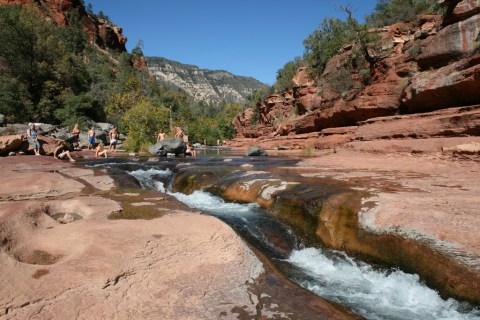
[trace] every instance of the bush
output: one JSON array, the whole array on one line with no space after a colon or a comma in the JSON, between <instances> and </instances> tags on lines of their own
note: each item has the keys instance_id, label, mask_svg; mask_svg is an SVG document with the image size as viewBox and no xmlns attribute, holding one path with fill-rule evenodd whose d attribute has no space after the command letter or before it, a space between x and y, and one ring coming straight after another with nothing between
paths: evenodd
<instances>
[{"instance_id":1,"label":"bush","mask_svg":"<svg viewBox=\"0 0 480 320\"><path fill-rule=\"evenodd\" d=\"M369 27L381 27L393 24L402 21L412 21L416 19L419 14L430 12L431 13L438 13L441 9L437 0L378 0L374 12L365 18L366 22Z\"/></svg>"},{"instance_id":2,"label":"bush","mask_svg":"<svg viewBox=\"0 0 480 320\"><path fill-rule=\"evenodd\" d=\"M145 148L151 144L155 143L158 131L169 126L169 110L162 106L154 105L145 99L142 99L129 109L128 109L120 120L121 128L125 130L128 136L125 142L125 147L127 150L136 152Z\"/></svg>"},{"instance_id":3,"label":"bush","mask_svg":"<svg viewBox=\"0 0 480 320\"><path fill-rule=\"evenodd\" d=\"M276 82L274 86L276 92L281 92L292 88L292 80L296 73L303 63L302 58L297 57L292 61L290 61L285 64L283 68L279 69L277 72Z\"/></svg>"},{"instance_id":4,"label":"bush","mask_svg":"<svg viewBox=\"0 0 480 320\"><path fill-rule=\"evenodd\" d=\"M342 47L347 43L351 42L355 37L348 23L334 18L329 18L323 20L319 28L314 31L308 38L304 40L305 51L304 56L310 67L313 74L320 74L324 69L326 64L333 56L337 54Z\"/></svg>"},{"instance_id":5,"label":"bush","mask_svg":"<svg viewBox=\"0 0 480 320\"><path fill-rule=\"evenodd\" d=\"M338 69L336 73L330 74L325 78L326 86L338 93L342 95L346 94L349 90L353 88L354 84L352 77L352 74L350 70L344 66L343 66Z\"/></svg>"}]
</instances>

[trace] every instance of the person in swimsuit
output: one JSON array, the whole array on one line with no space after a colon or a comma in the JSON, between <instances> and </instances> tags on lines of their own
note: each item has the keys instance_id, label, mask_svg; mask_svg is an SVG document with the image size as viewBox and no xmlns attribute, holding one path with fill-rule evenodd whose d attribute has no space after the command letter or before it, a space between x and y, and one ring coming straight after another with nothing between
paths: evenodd
<instances>
[{"instance_id":1,"label":"person in swimsuit","mask_svg":"<svg viewBox=\"0 0 480 320\"><path fill-rule=\"evenodd\" d=\"M110 140L109 150L114 150L114 152L116 151L116 147L118 136L118 132L116 127L115 127L109 132Z\"/></svg>"},{"instance_id":2,"label":"person in swimsuit","mask_svg":"<svg viewBox=\"0 0 480 320\"><path fill-rule=\"evenodd\" d=\"M78 127L78 124L75 124L73 130L72 129L73 139L74 137L73 141L74 149L78 150L80 149L79 140L80 131Z\"/></svg>"},{"instance_id":3,"label":"person in swimsuit","mask_svg":"<svg viewBox=\"0 0 480 320\"><path fill-rule=\"evenodd\" d=\"M107 155L107 150L106 150L104 145L103 142L100 142L96 149L96 153L95 157L98 158L96 157L104 156L105 158L109 157Z\"/></svg>"},{"instance_id":4,"label":"person in swimsuit","mask_svg":"<svg viewBox=\"0 0 480 320\"><path fill-rule=\"evenodd\" d=\"M194 147L192 146L190 142L187 142L186 146L185 155L186 156L191 156L196 157L196 151Z\"/></svg>"},{"instance_id":5,"label":"person in swimsuit","mask_svg":"<svg viewBox=\"0 0 480 320\"><path fill-rule=\"evenodd\" d=\"M162 130L158 133L157 138L157 142L161 141L165 139L165 134L163 130Z\"/></svg>"},{"instance_id":6,"label":"person in swimsuit","mask_svg":"<svg viewBox=\"0 0 480 320\"><path fill-rule=\"evenodd\" d=\"M88 132L88 142L89 140L88 150L91 150L89 149L94 148L95 142L95 130L93 125L90 130Z\"/></svg>"}]
</instances>

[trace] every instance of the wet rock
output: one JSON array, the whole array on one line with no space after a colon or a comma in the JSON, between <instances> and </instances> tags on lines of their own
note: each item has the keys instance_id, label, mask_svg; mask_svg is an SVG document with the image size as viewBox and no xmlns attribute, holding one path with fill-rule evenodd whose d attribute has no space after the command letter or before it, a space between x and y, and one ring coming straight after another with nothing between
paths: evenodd
<instances>
[{"instance_id":1,"label":"wet rock","mask_svg":"<svg viewBox=\"0 0 480 320\"><path fill-rule=\"evenodd\" d=\"M171 153L177 155L182 154L184 153L186 149L186 145L184 141L180 138L168 138L158 142L154 145L149 148L149 151L152 155L157 156L165 156L169 153Z\"/></svg>"},{"instance_id":2,"label":"wet rock","mask_svg":"<svg viewBox=\"0 0 480 320\"><path fill-rule=\"evenodd\" d=\"M74 216L68 213L65 213L65 215L57 220L60 223L65 224L70 223L75 221L75 220Z\"/></svg>"},{"instance_id":3,"label":"wet rock","mask_svg":"<svg viewBox=\"0 0 480 320\"><path fill-rule=\"evenodd\" d=\"M246 156L268 156L268 153L262 148L258 146L250 146L247 151L246 154Z\"/></svg>"}]
</instances>

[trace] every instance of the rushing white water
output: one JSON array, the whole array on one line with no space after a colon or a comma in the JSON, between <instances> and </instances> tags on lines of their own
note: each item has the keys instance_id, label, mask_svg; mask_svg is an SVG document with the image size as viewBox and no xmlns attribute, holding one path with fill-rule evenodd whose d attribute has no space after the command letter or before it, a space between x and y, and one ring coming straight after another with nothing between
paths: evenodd
<instances>
[{"instance_id":1,"label":"rushing white water","mask_svg":"<svg viewBox=\"0 0 480 320\"><path fill-rule=\"evenodd\" d=\"M305 248L307 249L293 251L288 261L302 270L307 276L307 280L300 280L299 283L306 288L323 297L350 306L369 319L409 319L434 320L443 319L447 320L462 319L480 319L479 309L462 313L462 305L453 299L444 300L433 290L421 283L418 276L409 274L396 270L385 272L375 270L368 264L354 261L344 254L337 252L332 258L324 254L322 250L314 248Z\"/></svg>"},{"instance_id":2,"label":"rushing white water","mask_svg":"<svg viewBox=\"0 0 480 320\"><path fill-rule=\"evenodd\" d=\"M221 215L232 213L236 215L250 215L254 214L251 209L258 208L258 205L254 203L250 204L242 204L225 202L222 198L213 196L209 193L202 191L194 191L193 193L188 195L181 193L168 193L173 196L190 207L212 214Z\"/></svg>"},{"instance_id":3,"label":"rushing white water","mask_svg":"<svg viewBox=\"0 0 480 320\"><path fill-rule=\"evenodd\" d=\"M324 298L349 306L368 319L376 319L463 320L480 320L480 311L476 309L467 310L466 306L453 299L443 300L436 291L429 288L422 283L417 275L407 274L398 270L380 271L365 263L353 260L342 252L330 251L326 252L316 248L307 248L300 250L294 250L286 261L301 271L301 276L296 271L294 280L307 289ZM169 170L148 169L150 170L137 170L130 173L139 180L143 187L166 192L191 207L213 215L224 217L231 216L241 220L243 225L259 240L266 243L267 247L272 245L257 224L259 221L251 218L259 215L258 204L247 204L229 203L204 191L196 191L189 195L166 191L163 183L154 178L165 177L172 174Z\"/></svg>"},{"instance_id":4,"label":"rushing white water","mask_svg":"<svg viewBox=\"0 0 480 320\"><path fill-rule=\"evenodd\" d=\"M155 179L155 176L166 177L170 176L173 173L168 169L164 170L160 170L152 168L148 170L136 170L128 173L137 179L140 183L143 188L147 189L151 189L165 193L166 191L164 185L164 183Z\"/></svg>"}]
</instances>

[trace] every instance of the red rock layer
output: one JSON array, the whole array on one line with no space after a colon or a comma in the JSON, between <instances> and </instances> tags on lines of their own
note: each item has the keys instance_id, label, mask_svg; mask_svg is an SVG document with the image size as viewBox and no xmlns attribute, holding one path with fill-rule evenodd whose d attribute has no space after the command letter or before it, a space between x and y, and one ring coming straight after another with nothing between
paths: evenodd
<instances>
[{"instance_id":1,"label":"red rock layer","mask_svg":"<svg viewBox=\"0 0 480 320\"><path fill-rule=\"evenodd\" d=\"M123 52L125 52L127 39L122 33L122 28L114 25L110 22L103 19L99 19L90 15L86 12L85 8L80 0L41 0L33 2L41 12L45 15L46 19L58 26L68 25L68 14L74 10L77 10L85 27L85 29L88 33L91 40L96 42L96 44L103 48L107 48ZM15 5L23 5L28 4L31 0L0 0L0 5L6 4Z\"/></svg>"}]
</instances>

